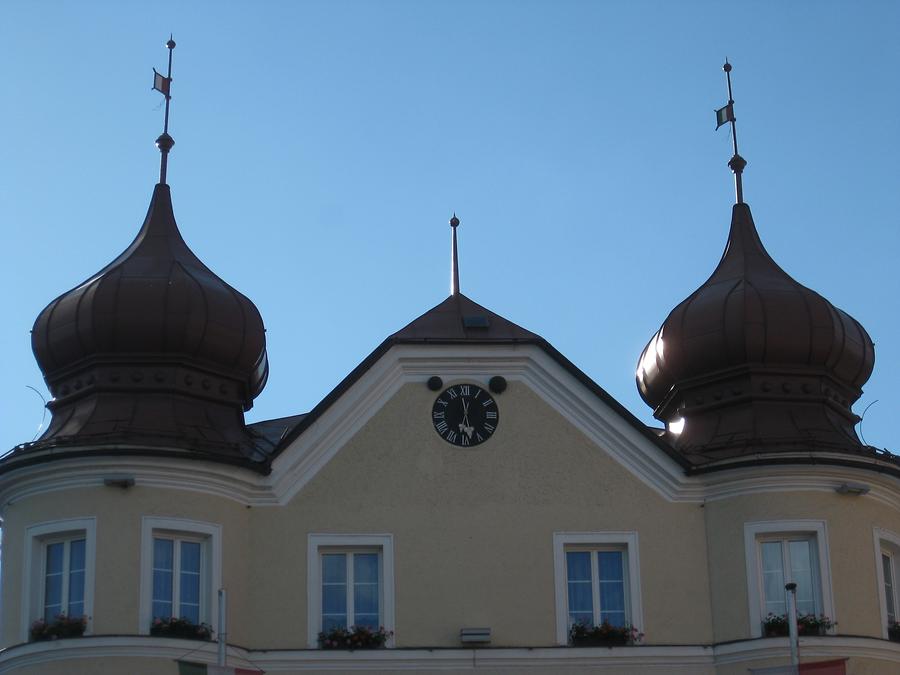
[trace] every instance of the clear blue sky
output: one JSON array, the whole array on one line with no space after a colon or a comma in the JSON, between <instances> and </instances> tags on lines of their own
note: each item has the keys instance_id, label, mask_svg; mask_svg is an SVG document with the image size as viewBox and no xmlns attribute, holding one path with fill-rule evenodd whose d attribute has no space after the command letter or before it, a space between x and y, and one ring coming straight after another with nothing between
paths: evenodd
<instances>
[{"instance_id":1,"label":"clear blue sky","mask_svg":"<svg viewBox=\"0 0 900 675\"><path fill-rule=\"evenodd\" d=\"M644 421L653 421L634 388L637 355L671 309L706 279L723 251L733 198L728 131L714 132L714 109L726 103L723 58L732 61L741 153L748 159L744 191L768 250L789 273L859 319L876 342L877 364L856 412L875 400L862 429L868 443L900 451L895 422L900 410L900 309L898 192L900 2L412 2L43 2L7 0L0 5L0 41L6 54L0 113L4 133L0 179L3 386L0 403L0 449L31 440L41 420L41 401L28 385L47 393L31 353L29 331L37 314L51 299L92 275L129 244L142 221L157 173L162 96L150 90L153 67L164 70L169 31L176 41L171 131L176 141L168 170L177 219L187 243L214 271L257 303L266 324L272 377L247 418L251 421L308 411L385 337L445 298L448 289L449 215L460 215L461 287L467 296L544 337Z\"/></svg>"}]
</instances>

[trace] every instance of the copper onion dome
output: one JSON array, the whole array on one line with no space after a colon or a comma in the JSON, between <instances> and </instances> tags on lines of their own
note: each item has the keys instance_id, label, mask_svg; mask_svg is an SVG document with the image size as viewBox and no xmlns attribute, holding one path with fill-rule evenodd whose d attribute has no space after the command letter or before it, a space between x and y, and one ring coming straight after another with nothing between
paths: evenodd
<instances>
[{"instance_id":1,"label":"copper onion dome","mask_svg":"<svg viewBox=\"0 0 900 675\"><path fill-rule=\"evenodd\" d=\"M38 443L99 443L124 439L130 444L173 447L260 459L244 425L243 414L265 385L268 369L263 322L253 303L218 277L192 253L184 241L174 220L169 185L157 184L144 223L132 244L116 259L85 282L54 300L39 314L32 332L32 347L54 400L48 405L54 415L50 426Z\"/></svg>"},{"instance_id":2,"label":"copper onion dome","mask_svg":"<svg viewBox=\"0 0 900 675\"><path fill-rule=\"evenodd\" d=\"M675 446L698 463L729 456L778 450L852 450L861 446L853 428L857 418L850 409L874 368L874 345L861 324L817 293L801 285L780 268L762 246L748 204L734 205L730 232L724 255L708 280L671 312L640 356L636 375L639 392L660 420L672 424L685 420L682 432L670 435Z\"/></svg>"}]
</instances>

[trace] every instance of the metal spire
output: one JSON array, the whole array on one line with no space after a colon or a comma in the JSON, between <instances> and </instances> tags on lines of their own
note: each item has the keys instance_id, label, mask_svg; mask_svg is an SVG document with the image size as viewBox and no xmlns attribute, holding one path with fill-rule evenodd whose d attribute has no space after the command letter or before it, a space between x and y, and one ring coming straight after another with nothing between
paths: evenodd
<instances>
[{"instance_id":1,"label":"metal spire","mask_svg":"<svg viewBox=\"0 0 900 675\"><path fill-rule=\"evenodd\" d=\"M728 163L734 174L735 180L736 202L740 204L744 203L743 197L742 176L743 170L747 164L746 160L739 155L736 133L736 122L734 112L734 102L732 92L732 87L730 75L732 68L726 57L726 60L723 69L726 74L729 101L726 106L716 111L717 113L717 128L723 124L730 122L732 134L733 156Z\"/></svg>"},{"instance_id":2,"label":"metal spire","mask_svg":"<svg viewBox=\"0 0 900 675\"><path fill-rule=\"evenodd\" d=\"M168 133L171 95L170 91L172 79L172 54L176 44L171 35L165 46L169 49L167 76L163 76L154 69L154 83L153 88L165 96L165 113L163 133L156 140L156 144L161 153L160 177L159 184L166 184L168 153L175 144L174 140Z\"/></svg>"},{"instance_id":3,"label":"metal spire","mask_svg":"<svg viewBox=\"0 0 900 675\"><path fill-rule=\"evenodd\" d=\"M457 236L457 228L460 222L455 213L449 221L452 231L451 256L451 283L450 290L451 296L455 296L459 295L459 274L458 259Z\"/></svg>"}]
</instances>

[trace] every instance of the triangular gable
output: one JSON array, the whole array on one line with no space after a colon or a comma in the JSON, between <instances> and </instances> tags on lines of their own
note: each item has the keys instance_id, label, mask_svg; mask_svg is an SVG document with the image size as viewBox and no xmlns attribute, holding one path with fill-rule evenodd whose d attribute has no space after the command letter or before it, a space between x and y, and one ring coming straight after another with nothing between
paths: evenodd
<instances>
[{"instance_id":1,"label":"triangular gable","mask_svg":"<svg viewBox=\"0 0 900 675\"><path fill-rule=\"evenodd\" d=\"M384 341L293 428L285 433L277 449L271 477L280 502L290 497L315 475L351 436L357 432L404 383L425 381L436 372L475 377L487 372L522 381L605 450L657 490L671 498L678 490L677 483L684 479L688 463L657 435L545 340L461 295L448 298ZM467 317L479 317L466 322Z\"/></svg>"}]
</instances>

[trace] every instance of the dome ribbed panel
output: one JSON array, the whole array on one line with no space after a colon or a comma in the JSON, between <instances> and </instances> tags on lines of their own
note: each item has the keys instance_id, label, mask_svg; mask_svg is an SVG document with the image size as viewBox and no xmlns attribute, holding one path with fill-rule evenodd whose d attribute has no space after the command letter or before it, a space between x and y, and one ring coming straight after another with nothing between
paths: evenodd
<instances>
[{"instance_id":1,"label":"dome ribbed panel","mask_svg":"<svg viewBox=\"0 0 900 675\"><path fill-rule=\"evenodd\" d=\"M717 372L757 364L795 369L823 369L839 381L857 390L870 376L874 362L874 350L871 339L859 323L816 293L798 283L776 264L762 245L747 204L739 204L734 207L729 238L719 264L706 282L670 313L658 333L664 336L664 351L652 368L647 367L645 347L638 369L638 388L645 401L655 409L679 382L705 377Z\"/></svg>"},{"instance_id":2,"label":"dome ribbed panel","mask_svg":"<svg viewBox=\"0 0 900 675\"><path fill-rule=\"evenodd\" d=\"M60 373L76 368L81 360L95 358L120 360L125 364L141 365L142 360L196 361L198 366L229 374L242 383L247 407L262 387L266 374L265 335L261 317L253 303L214 274L191 252L182 238L175 223L168 185L157 185L144 223L136 238L122 254L94 277L50 303L38 317L33 328L32 343L36 358L49 383Z\"/></svg>"}]
</instances>

